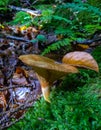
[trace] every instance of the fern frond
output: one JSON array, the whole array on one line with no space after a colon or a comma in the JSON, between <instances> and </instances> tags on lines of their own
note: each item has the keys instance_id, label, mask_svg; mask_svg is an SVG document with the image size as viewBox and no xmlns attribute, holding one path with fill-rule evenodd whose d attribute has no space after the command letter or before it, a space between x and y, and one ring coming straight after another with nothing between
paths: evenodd
<instances>
[{"instance_id":1,"label":"fern frond","mask_svg":"<svg viewBox=\"0 0 101 130\"><path fill-rule=\"evenodd\" d=\"M23 24L26 24L30 22L31 22L32 18L28 13L20 11L21 12L16 13L16 15L13 21L9 22L9 24L14 25L21 24L19 25Z\"/></svg>"},{"instance_id":2,"label":"fern frond","mask_svg":"<svg viewBox=\"0 0 101 130\"><path fill-rule=\"evenodd\" d=\"M53 17L52 18L56 20L63 21L64 21L70 24L72 23L71 20L68 19L60 16L58 15L53 15Z\"/></svg>"},{"instance_id":3,"label":"fern frond","mask_svg":"<svg viewBox=\"0 0 101 130\"><path fill-rule=\"evenodd\" d=\"M101 12L100 8L95 7L89 4L75 3L67 3L65 4L57 7L60 9L60 8L64 8L64 9L68 8L74 12L76 12L87 11L95 14L101 16Z\"/></svg>"},{"instance_id":4,"label":"fern frond","mask_svg":"<svg viewBox=\"0 0 101 130\"><path fill-rule=\"evenodd\" d=\"M61 47L69 45L67 46L71 45L69 44L75 39L65 38L62 40L55 42L57 43L53 43L53 44L48 46L42 53L42 55L44 55L51 52L51 51L55 51L60 49Z\"/></svg>"},{"instance_id":5,"label":"fern frond","mask_svg":"<svg viewBox=\"0 0 101 130\"><path fill-rule=\"evenodd\" d=\"M65 27L65 28L62 26L60 26L56 28L55 33L57 35L61 34L64 35L68 36L75 37L74 35L75 35L74 31L69 27Z\"/></svg>"},{"instance_id":6,"label":"fern frond","mask_svg":"<svg viewBox=\"0 0 101 130\"><path fill-rule=\"evenodd\" d=\"M98 24L92 25L94 24L87 24L89 25L85 25L84 28L85 29L87 33L94 34L94 32L98 31L96 30L101 30L101 26Z\"/></svg>"}]
</instances>

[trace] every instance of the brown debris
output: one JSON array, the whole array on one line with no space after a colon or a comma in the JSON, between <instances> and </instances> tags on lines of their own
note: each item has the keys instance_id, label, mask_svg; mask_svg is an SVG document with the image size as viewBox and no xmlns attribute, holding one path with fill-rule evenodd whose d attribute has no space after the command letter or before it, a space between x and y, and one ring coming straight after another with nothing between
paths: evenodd
<instances>
[{"instance_id":1,"label":"brown debris","mask_svg":"<svg viewBox=\"0 0 101 130\"><path fill-rule=\"evenodd\" d=\"M16 39L16 36L12 37L2 37L0 34L0 130L8 127L15 123L17 121L24 117L24 115L29 107L32 107L33 103L41 96L41 89L40 84L34 72L32 72L30 68L25 66L19 61L18 56L21 54L29 53L32 52L32 53L36 52L33 43L29 42L29 38L27 36L26 38L27 34L26 32L24 35L20 33L20 35L19 39ZM2 34L7 34L15 35L14 28L10 28L10 29L6 27L6 28L2 30ZM32 37L34 37L35 34L38 33L37 30L31 28L29 28L33 30L33 32L31 32ZM22 39L22 42L20 38L25 39L26 41L25 43Z\"/></svg>"}]
</instances>

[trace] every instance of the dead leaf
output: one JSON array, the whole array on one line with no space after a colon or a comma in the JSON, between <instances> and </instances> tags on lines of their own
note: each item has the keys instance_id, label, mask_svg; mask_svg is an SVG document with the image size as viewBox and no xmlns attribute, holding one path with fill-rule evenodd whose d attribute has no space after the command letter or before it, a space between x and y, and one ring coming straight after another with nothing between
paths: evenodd
<instances>
[{"instance_id":1,"label":"dead leaf","mask_svg":"<svg viewBox=\"0 0 101 130\"><path fill-rule=\"evenodd\" d=\"M72 44L72 47L74 51L83 51L89 49L89 46L84 44Z\"/></svg>"},{"instance_id":2,"label":"dead leaf","mask_svg":"<svg viewBox=\"0 0 101 130\"><path fill-rule=\"evenodd\" d=\"M16 68L16 72L17 74L21 74L21 73L26 77L28 77L28 74L26 70L20 67L18 67Z\"/></svg>"},{"instance_id":3,"label":"dead leaf","mask_svg":"<svg viewBox=\"0 0 101 130\"><path fill-rule=\"evenodd\" d=\"M0 112L2 110L3 111L7 110L6 109L7 104L5 96L3 92L0 92Z\"/></svg>"},{"instance_id":4,"label":"dead leaf","mask_svg":"<svg viewBox=\"0 0 101 130\"><path fill-rule=\"evenodd\" d=\"M63 63L69 64L74 66L77 67L85 68L93 70L97 72L99 71L98 65L94 58L88 53L86 52L74 51L76 52L71 52L65 55L62 60Z\"/></svg>"},{"instance_id":5,"label":"dead leaf","mask_svg":"<svg viewBox=\"0 0 101 130\"><path fill-rule=\"evenodd\" d=\"M27 85L28 83L26 79L27 75L27 71L26 71L20 67L18 67L17 66L16 71L13 76L12 81L14 84L23 85Z\"/></svg>"},{"instance_id":6,"label":"dead leaf","mask_svg":"<svg viewBox=\"0 0 101 130\"><path fill-rule=\"evenodd\" d=\"M0 71L0 85L3 85L4 83L4 76L1 70Z\"/></svg>"},{"instance_id":7,"label":"dead leaf","mask_svg":"<svg viewBox=\"0 0 101 130\"><path fill-rule=\"evenodd\" d=\"M13 97L15 97L17 103L18 101L19 105L21 103L23 103L28 100L28 98L31 92L30 88L24 87L20 87L22 88L15 88L13 93Z\"/></svg>"}]
</instances>

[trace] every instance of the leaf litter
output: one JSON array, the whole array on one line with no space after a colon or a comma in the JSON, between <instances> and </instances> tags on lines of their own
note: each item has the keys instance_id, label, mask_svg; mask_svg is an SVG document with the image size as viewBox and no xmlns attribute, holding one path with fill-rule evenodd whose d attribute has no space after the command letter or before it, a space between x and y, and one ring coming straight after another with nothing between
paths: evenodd
<instances>
[{"instance_id":1,"label":"leaf litter","mask_svg":"<svg viewBox=\"0 0 101 130\"><path fill-rule=\"evenodd\" d=\"M19 55L33 53L39 53L37 42L35 46L32 42L31 44L30 40L35 37L33 36L35 35L32 28L30 26L29 31L27 28L27 33L23 34L20 34L19 31L15 30L15 33L14 30L8 27L9 28L5 27L7 28L5 29L0 30L1 34L0 35L0 130L6 128L10 126L24 117L24 115L29 107L33 107L34 102L40 98L41 94L41 89L40 84L37 78L35 73L33 72L31 68L26 66L18 59ZM10 33L11 36L12 34L14 38L18 38L17 40L12 38L11 39L5 36L4 37L5 33L8 37ZM25 43L25 42L20 40L20 38L24 39L28 42L29 40L29 43ZM30 38L30 33L32 37ZM2 33L2 37L1 35Z\"/></svg>"}]
</instances>

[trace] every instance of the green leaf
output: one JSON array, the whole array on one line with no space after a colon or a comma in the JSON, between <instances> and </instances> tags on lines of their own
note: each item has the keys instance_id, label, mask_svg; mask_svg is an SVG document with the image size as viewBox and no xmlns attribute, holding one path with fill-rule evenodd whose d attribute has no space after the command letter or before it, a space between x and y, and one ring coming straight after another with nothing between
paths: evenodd
<instances>
[{"instance_id":1,"label":"green leaf","mask_svg":"<svg viewBox=\"0 0 101 130\"><path fill-rule=\"evenodd\" d=\"M46 41L46 37L45 36L40 34L41 35L37 35L36 39L41 42L45 42Z\"/></svg>"},{"instance_id":2,"label":"green leaf","mask_svg":"<svg viewBox=\"0 0 101 130\"><path fill-rule=\"evenodd\" d=\"M33 43L35 44L39 41L37 39L33 39L29 41Z\"/></svg>"}]
</instances>

